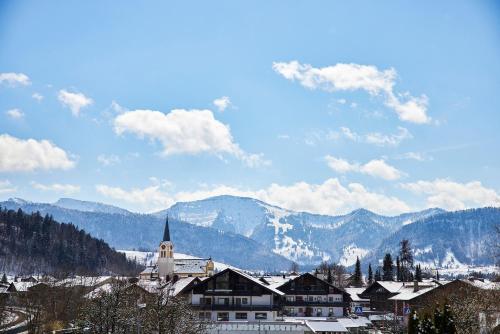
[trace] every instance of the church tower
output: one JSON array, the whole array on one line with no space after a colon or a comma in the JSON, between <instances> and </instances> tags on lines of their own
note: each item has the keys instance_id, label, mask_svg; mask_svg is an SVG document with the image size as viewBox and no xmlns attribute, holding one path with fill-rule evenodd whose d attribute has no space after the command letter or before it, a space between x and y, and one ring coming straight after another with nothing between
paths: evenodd
<instances>
[{"instance_id":1,"label":"church tower","mask_svg":"<svg viewBox=\"0 0 500 334\"><path fill-rule=\"evenodd\" d=\"M172 279L174 275L174 265L173 248L173 244L170 239L169 225L168 220L168 216L167 216L164 230L163 239L159 246L159 255L157 265L158 263L158 274L160 278L164 280L168 275L168 278Z\"/></svg>"}]
</instances>

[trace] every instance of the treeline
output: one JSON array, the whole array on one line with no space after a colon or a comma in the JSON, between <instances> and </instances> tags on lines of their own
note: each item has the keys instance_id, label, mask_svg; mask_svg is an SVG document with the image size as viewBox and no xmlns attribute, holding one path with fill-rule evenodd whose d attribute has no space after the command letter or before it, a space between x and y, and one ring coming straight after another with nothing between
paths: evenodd
<instances>
[{"instance_id":1,"label":"treeline","mask_svg":"<svg viewBox=\"0 0 500 334\"><path fill-rule=\"evenodd\" d=\"M53 220L52 216L48 215L43 216L38 212L27 214L20 209L15 211L0 208L0 271L18 274L79 274L86 275L107 274L136 275L141 268L134 262L128 260L125 255L114 250L102 240L94 238L84 231L71 224L59 223Z\"/></svg>"}]
</instances>

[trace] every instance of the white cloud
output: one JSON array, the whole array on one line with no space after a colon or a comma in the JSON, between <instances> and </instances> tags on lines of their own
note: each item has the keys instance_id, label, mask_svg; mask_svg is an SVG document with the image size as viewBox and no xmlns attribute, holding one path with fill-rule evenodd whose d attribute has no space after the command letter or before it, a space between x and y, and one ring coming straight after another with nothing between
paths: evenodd
<instances>
[{"instance_id":1,"label":"white cloud","mask_svg":"<svg viewBox=\"0 0 500 334\"><path fill-rule=\"evenodd\" d=\"M272 184L265 189L255 190L242 190L238 188L224 185L219 185L190 192L186 191L172 194L162 190L160 186L156 185L141 189L135 188L130 190L102 185L96 186L97 191L103 195L127 203L143 210L152 211L166 208L178 201L192 201L219 195L230 195L256 198L271 204L280 206L288 209L323 214L341 214L362 207L383 214L397 214L409 211L410 207L403 201L398 198L379 193L371 192L359 183L351 183L346 186L342 185L337 178L330 178L319 184L310 184L306 182L300 182L290 185L285 185Z\"/></svg>"},{"instance_id":2,"label":"white cloud","mask_svg":"<svg viewBox=\"0 0 500 334\"><path fill-rule=\"evenodd\" d=\"M28 76L22 73L15 73L11 72L9 73L0 73L0 84L4 83L11 87L20 86L18 85L26 86L31 84L30 80Z\"/></svg>"},{"instance_id":3,"label":"white cloud","mask_svg":"<svg viewBox=\"0 0 500 334\"><path fill-rule=\"evenodd\" d=\"M69 195L77 193L80 191L80 186L76 185L66 184L62 184L56 183L47 185L36 182L31 182L31 184L35 189L43 191L50 191L60 193L62 193L66 195Z\"/></svg>"},{"instance_id":4,"label":"white cloud","mask_svg":"<svg viewBox=\"0 0 500 334\"><path fill-rule=\"evenodd\" d=\"M400 155L395 158L398 159L404 159L411 160L422 161L433 160L433 157L424 152L407 152L405 153Z\"/></svg>"},{"instance_id":5,"label":"white cloud","mask_svg":"<svg viewBox=\"0 0 500 334\"><path fill-rule=\"evenodd\" d=\"M81 109L93 103L93 100L81 93L77 93L71 92L64 90L60 90L58 94L58 99L62 104L70 109L73 115L78 116Z\"/></svg>"},{"instance_id":6,"label":"white cloud","mask_svg":"<svg viewBox=\"0 0 500 334\"><path fill-rule=\"evenodd\" d=\"M457 210L475 207L492 206L500 207L500 195L493 189L484 187L479 181L473 181L466 183L460 183L445 179L436 179L432 181L425 181L421 180L413 183L405 183L401 185L403 188L420 195L426 196L427 207L439 207L450 210Z\"/></svg>"},{"instance_id":7,"label":"white cloud","mask_svg":"<svg viewBox=\"0 0 500 334\"><path fill-rule=\"evenodd\" d=\"M32 94L32 98L38 101L39 102L41 102L43 100L44 96L39 93L36 92Z\"/></svg>"},{"instance_id":8,"label":"white cloud","mask_svg":"<svg viewBox=\"0 0 500 334\"><path fill-rule=\"evenodd\" d=\"M228 126L215 119L213 113L209 110L188 110L176 109L167 114L158 111L146 110L138 110L126 112L117 116L114 121L114 126L116 134L122 134L126 132L134 133L140 137L147 137L159 141L163 146L163 154L168 155L185 153L189 154L210 153L218 155L227 154L234 156L242 161L250 167L269 165L269 161L264 160L261 154L251 154L244 151L234 141Z\"/></svg>"},{"instance_id":9,"label":"white cloud","mask_svg":"<svg viewBox=\"0 0 500 334\"><path fill-rule=\"evenodd\" d=\"M143 189L135 188L129 190L125 190L119 187L112 187L101 184L96 186L97 192L104 196L127 203L132 204L136 209L148 211L149 212L164 209L169 207L174 203L171 197L167 194L161 191L160 185L155 185L147 187Z\"/></svg>"},{"instance_id":10,"label":"white cloud","mask_svg":"<svg viewBox=\"0 0 500 334\"><path fill-rule=\"evenodd\" d=\"M221 112L222 112L230 106L231 104L230 98L226 96L223 96L223 97L215 99L213 102L214 106Z\"/></svg>"},{"instance_id":11,"label":"white cloud","mask_svg":"<svg viewBox=\"0 0 500 334\"><path fill-rule=\"evenodd\" d=\"M70 159L65 151L46 140L38 141L34 139L19 139L6 134L0 135L0 172L31 171L36 170L63 169L65 170L74 167L75 162Z\"/></svg>"},{"instance_id":12,"label":"white cloud","mask_svg":"<svg viewBox=\"0 0 500 334\"><path fill-rule=\"evenodd\" d=\"M344 137L350 140L357 142L361 142L375 145L380 146L398 146L403 140L410 139L413 137L411 133L406 128L402 127L398 127L398 132L393 134L383 134L378 132L374 132L366 134L359 134L353 131L347 127L340 127L340 134Z\"/></svg>"},{"instance_id":13,"label":"white cloud","mask_svg":"<svg viewBox=\"0 0 500 334\"><path fill-rule=\"evenodd\" d=\"M338 158L328 155L325 158L329 167L333 170L340 173L356 172L369 175L374 177L378 177L387 180L396 180L400 178L405 175L405 174L396 168L388 164L382 159L375 159L368 162L364 164L360 164L356 162L350 162L342 158Z\"/></svg>"},{"instance_id":14,"label":"white cloud","mask_svg":"<svg viewBox=\"0 0 500 334\"><path fill-rule=\"evenodd\" d=\"M102 154L97 157L97 161L103 165L104 166L110 166L115 165L121 162L121 160L119 156L113 154L109 155L106 155Z\"/></svg>"},{"instance_id":15,"label":"white cloud","mask_svg":"<svg viewBox=\"0 0 500 334\"><path fill-rule=\"evenodd\" d=\"M0 180L0 194L3 194L12 193L18 190L17 189L17 188L12 185L9 180Z\"/></svg>"},{"instance_id":16,"label":"white cloud","mask_svg":"<svg viewBox=\"0 0 500 334\"><path fill-rule=\"evenodd\" d=\"M376 67L371 65L347 64L339 63L333 66L329 66L321 68L315 68L308 64L301 64L297 61L289 62L273 62L273 69L287 79L293 81L297 81L306 88L313 89L320 89L332 92L335 91L348 91L363 90L373 96L378 96L383 95L385 99L383 103L395 111L401 120L416 123L429 123L431 118L426 115L427 110L428 100L426 96L414 97L408 93L400 94L395 93L393 88L397 77L396 71L392 68L387 70L381 71Z\"/></svg>"},{"instance_id":17,"label":"white cloud","mask_svg":"<svg viewBox=\"0 0 500 334\"><path fill-rule=\"evenodd\" d=\"M24 114L20 109L16 108L15 108L13 109L8 110L4 113L6 113L6 115L13 119L22 119L24 116Z\"/></svg>"}]
</instances>

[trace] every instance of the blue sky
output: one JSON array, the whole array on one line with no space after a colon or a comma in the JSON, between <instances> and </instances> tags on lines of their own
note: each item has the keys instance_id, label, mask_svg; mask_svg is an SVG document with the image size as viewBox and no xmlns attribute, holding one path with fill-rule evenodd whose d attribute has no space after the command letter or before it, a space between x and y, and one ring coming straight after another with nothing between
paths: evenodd
<instances>
[{"instance_id":1,"label":"blue sky","mask_svg":"<svg viewBox=\"0 0 500 334\"><path fill-rule=\"evenodd\" d=\"M239 2L152 1L142 5L131 1L0 1L0 198L18 197L47 203L63 197L112 203L135 211L150 211L167 207L178 200L191 200L224 193L254 197L291 209L338 215L361 206L387 215L439 205L450 210L500 204L500 157L498 153L500 116L500 8L494 1L346 2L319 1L295 3L281 1Z\"/></svg>"}]
</instances>

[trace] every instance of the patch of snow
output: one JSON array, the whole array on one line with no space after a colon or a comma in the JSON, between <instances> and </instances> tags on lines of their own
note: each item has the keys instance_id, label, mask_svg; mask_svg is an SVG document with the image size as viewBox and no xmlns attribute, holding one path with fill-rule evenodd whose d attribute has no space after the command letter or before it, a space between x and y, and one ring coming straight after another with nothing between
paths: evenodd
<instances>
[{"instance_id":1,"label":"patch of snow","mask_svg":"<svg viewBox=\"0 0 500 334\"><path fill-rule=\"evenodd\" d=\"M357 258L361 259L367 255L369 251L369 250L357 247L354 243L344 247L343 250L343 254L339 261L341 265L345 266L347 267L355 264Z\"/></svg>"},{"instance_id":2,"label":"patch of snow","mask_svg":"<svg viewBox=\"0 0 500 334\"><path fill-rule=\"evenodd\" d=\"M414 222L415 221L413 221L409 219L409 220L404 221L402 224L404 227L404 225L408 225Z\"/></svg>"},{"instance_id":3,"label":"patch of snow","mask_svg":"<svg viewBox=\"0 0 500 334\"><path fill-rule=\"evenodd\" d=\"M432 245L429 245L422 249L415 249L414 251L414 255L417 256L425 254L432 253Z\"/></svg>"},{"instance_id":4,"label":"patch of snow","mask_svg":"<svg viewBox=\"0 0 500 334\"><path fill-rule=\"evenodd\" d=\"M468 268L469 266L460 262L450 250L448 250L445 256L441 262L441 267L445 268L456 269L464 268Z\"/></svg>"},{"instance_id":5,"label":"patch of snow","mask_svg":"<svg viewBox=\"0 0 500 334\"><path fill-rule=\"evenodd\" d=\"M311 258L314 256L314 252L308 247L306 243L299 239L298 241L293 240L290 236L283 236L281 240L276 240L275 248L272 250L277 254L281 255L291 260L297 260L300 258Z\"/></svg>"},{"instance_id":6,"label":"patch of snow","mask_svg":"<svg viewBox=\"0 0 500 334\"><path fill-rule=\"evenodd\" d=\"M272 215L268 218L270 218L270 222L274 227L275 231L275 235L279 234L281 229L283 234L287 232L288 230L293 228L292 224L286 223L281 223L280 220L285 217L289 215L290 213L282 209L276 207L268 206L264 206L269 214Z\"/></svg>"}]
</instances>

